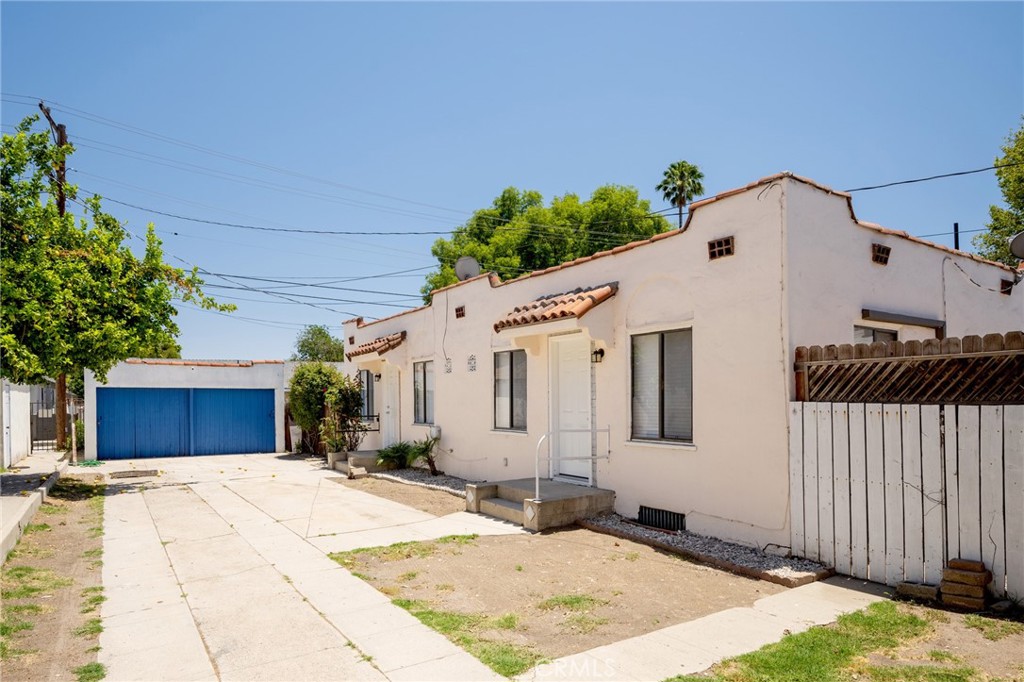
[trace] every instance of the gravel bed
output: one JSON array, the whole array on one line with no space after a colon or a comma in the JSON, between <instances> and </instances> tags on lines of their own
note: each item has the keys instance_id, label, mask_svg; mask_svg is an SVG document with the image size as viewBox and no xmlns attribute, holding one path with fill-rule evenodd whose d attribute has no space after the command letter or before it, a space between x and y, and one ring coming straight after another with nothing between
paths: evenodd
<instances>
[{"instance_id":1,"label":"gravel bed","mask_svg":"<svg viewBox=\"0 0 1024 682\"><path fill-rule=\"evenodd\" d=\"M465 487L467 483L475 483L458 477L441 474L433 477L427 470L411 468L380 472L369 473L369 476L380 479L415 485L430 489L444 491L462 498L466 496Z\"/></svg>"},{"instance_id":2,"label":"gravel bed","mask_svg":"<svg viewBox=\"0 0 1024 682\"><path fill-rule=\"evenodd\" d=\"M587 519L590 524L611 530L633 538L650 540L677 548L683 552L713 559L783 579L794 579L823 572L825 567L808 559L791 558L765 553L759 549L685 531L672 532L649 529L627 521L616 514L607 514Z\"/></svg>"}]
</instances>

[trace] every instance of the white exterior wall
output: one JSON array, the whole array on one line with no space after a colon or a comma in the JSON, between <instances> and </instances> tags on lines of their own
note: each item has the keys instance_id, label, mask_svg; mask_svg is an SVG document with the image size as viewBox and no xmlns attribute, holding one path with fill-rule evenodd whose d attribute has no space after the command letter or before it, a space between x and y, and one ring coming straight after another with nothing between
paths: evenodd
<instances>
[{"instance_id":1,"label":"white exterior wall","mask_svg":"<svg viewBox=\"0 0 1024 682\"><path fill-rule=\"evenodd\" d=\"M1000 294L1000 281L1013 278L1011 271L858 224L851 216L847 200L793 180L783 180L783 187L772 191L777 195L784 190L787 215L787 282L790 313L790 351L800 345L852 343L854 325L897 330L901 341L935 338L934 330L922 327L862 321L862 308L946 321L946 337L1024 330L1024 285L1016 286L1011 295ZM888 264L883 266L871 261L871 244L879 243L892 248ZM973 285L968 276L983 287Z\"/></svg>"},{"instance_id":2,"label":"white exterior wall","mask_svg":"<svg viewBox=\"0 0 1024 682\"><path fill-rule=\"evenodd\" d=\"M549 335L574 329L607 351L601 364L591 365L595 383L595 427L611 427L611 459L598 461L594 485L616 491L616 511L634 517L640 504L685 513L689 530L761 546L789 545L788 404L793 387L793 349L798 345L852 342L854 325L899 329L902 340L934 337L933 330L860 322L862 307L949 321L948 335L999 332L1022 328L1024 294L1005 295L983 291L968 283L946 262L946 314L942 315L941 268L949 253L855 224L845 199L792 179L783 178L697 206L684 233L544 274L494 286L486 276L435 293L432 305L371 324L346 323L345 334L359 344L405 330L406 342L379 358L354 358L353 366L378 372L388 362L400 369L402 440L424 438L428 427L413 424L412 362L433 359L435 376L435 423L442 428L440 467L450 473L477 481L532 477L537 441L551 428ZM693 445L631 441L631 335L683 328L693 328ZM618 281L618 293L577 322L563 321L493 332L493 323L516 306L539 297ZM527 432L493 430L493 352L516 347L527 348ZM978 281L997 289L1008 271L952 255ZM707 242L727 236L735 237L736 255L709 262ZM872 264L870 244L875 241L894 247L888 267ZM375 385L378 407L382 398L383 382ZM454 317L457 306L466 306L465 318ZM476 372L467 369L470 355L476 357ZM445 374L445 357L451 359L452 373ZM598 436L598 453L603 454L605 438Z\"/></svg>"},{"instance_id":3,"label":"white exterior wall","mask_svg":"<svg viewBox=\"0 0 1024 682\"><path fill-rule=\"evenodd\" d=\"M99 384L91 371L85 371L86 441L85 456L87 460L95 460L97 456L96 387L151 388L273 389L275 398L275 451L284 452L284 363L255 363L250 366L217 366L119 363L107 373L107 383Z\"/></svg>"},{"instance_id":4,"label":"white exterior wall","mask_svg":"<svg viewBox=\"0 0 1024 682\"><path fill-rule=\"evenodd\" d=\"M3 427L2 446L2 463L4 467L9 467L29 455L31 451L31 395L29 386L9 383L5 380L0 380L0 421Z\"/></svg>"}]
</instances>

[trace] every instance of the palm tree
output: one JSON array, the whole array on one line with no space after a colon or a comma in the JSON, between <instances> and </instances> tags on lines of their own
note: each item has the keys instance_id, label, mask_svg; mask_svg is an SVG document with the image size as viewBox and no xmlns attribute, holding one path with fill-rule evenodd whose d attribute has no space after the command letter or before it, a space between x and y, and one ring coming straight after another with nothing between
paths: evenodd
<instances>
[{"instance_id":1,"label":"palm tree","mask_svg":"<svg viewBox=\"0 0 1024 682\"><path fill-rule=\"evenodd\" d=\"M663 180L657 185L656 189L662 192L665 200L678 207L679 215L679 229L683 227L683 209L686 204L704 193L702 181L704 176L697 166L682 160L671 164L664 173Z\"/></svg>"}]
</instances>

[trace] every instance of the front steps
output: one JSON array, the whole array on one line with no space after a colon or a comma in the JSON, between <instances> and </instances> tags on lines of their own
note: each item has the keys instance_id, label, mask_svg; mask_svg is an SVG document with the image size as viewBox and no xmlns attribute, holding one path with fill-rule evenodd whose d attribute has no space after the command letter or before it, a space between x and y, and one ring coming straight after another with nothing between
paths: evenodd
<instances>
[{"instance_id":1,"label":"front steps","mask_svg":"<svg viewBox=\"0 0 1024 682\"><path fill-rule=\"evenodd\" d=\"M466 507L468 512L481 513L515 523L529 530L538 531L572 524L580 519L613 510L615 495L613 491L545 479L540 480L540 499L535 499L535 480L531 478L497 482L466 485Z\"/></svg>"},{"instance_id":2,"label":"front steps","mask_svg":"<svg viewBox=\"0 0 1024 682\"><path fill-rule=\"evenodd\" d=\"M377 465L377 450L363 450L348 453L347 459L334 462L333 468L351 478L360 475L373 472L383 471L385 468Z\"/></svg>"}]
</instances>

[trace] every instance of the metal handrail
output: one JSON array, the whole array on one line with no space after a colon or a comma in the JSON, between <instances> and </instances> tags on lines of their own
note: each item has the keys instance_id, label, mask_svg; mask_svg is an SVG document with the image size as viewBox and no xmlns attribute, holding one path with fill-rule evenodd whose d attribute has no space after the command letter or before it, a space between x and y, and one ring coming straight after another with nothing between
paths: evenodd
<instances>
[{"instance_id":1,"label":"metal handrail","mask_svg":"<svg viewBox=\"0 0 1024 682\"><path fill-rule=\"evenodd\" d=\"M608 433L606 452L604 456L594 455L583 457L558 457L558 461L595 461L598 459L610 459L610 426L602 429L560 429L550 431L541 436L537 444L535 462L535 499L540 501L540 460L550 461L557 459L550 456L550 444L549 447L549 456L542 458L540 454L542 445L551 436L556 434L571 433L588 433L592 435L592 439L598 433Z\"/></svg>"}]
</instances>

